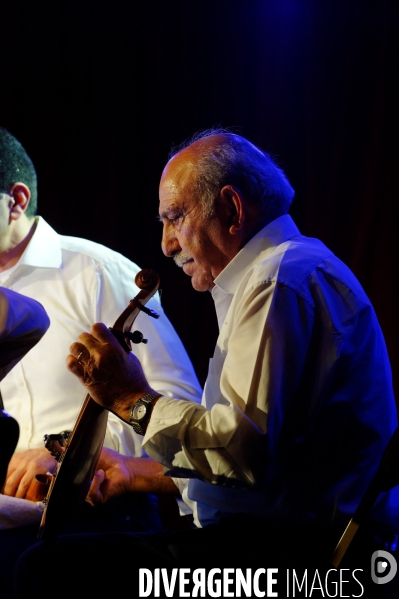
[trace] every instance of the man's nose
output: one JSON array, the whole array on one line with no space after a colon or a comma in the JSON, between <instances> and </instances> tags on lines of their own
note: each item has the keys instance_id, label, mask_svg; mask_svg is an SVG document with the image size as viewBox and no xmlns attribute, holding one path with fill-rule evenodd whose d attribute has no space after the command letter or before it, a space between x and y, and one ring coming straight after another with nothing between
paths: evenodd
<instances>
[{"instance_id":1,"label":"man's nose","mask_svg":"<svg viewBox=\"0 0 399 599\"><path fill-rule=\"evenodd\" d=\"M163 232L161 245L163 253L168 257L172 257L181 250L180 245L176 237L173 233L168 231L164 227Z\"/></svg>"}]
</instances>

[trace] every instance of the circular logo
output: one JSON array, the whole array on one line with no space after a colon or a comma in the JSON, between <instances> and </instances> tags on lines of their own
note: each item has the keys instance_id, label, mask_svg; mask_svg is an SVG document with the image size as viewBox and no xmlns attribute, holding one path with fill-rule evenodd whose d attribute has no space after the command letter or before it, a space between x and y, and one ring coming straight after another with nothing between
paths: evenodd
<instances>
[{"instance_id":1,"label":"circular logo","mask_svg":"<svg viewBox=\"0 0 399 599\"><path fill-rule=\"evenodd\" d=\"M391 581L395 576L397 572L397 563L395 558L391 554L386 551L382 550L377 550L372 554L371 561L371 577L374 583L379 584L385 584Z\"/></svg>"}]
</instances>

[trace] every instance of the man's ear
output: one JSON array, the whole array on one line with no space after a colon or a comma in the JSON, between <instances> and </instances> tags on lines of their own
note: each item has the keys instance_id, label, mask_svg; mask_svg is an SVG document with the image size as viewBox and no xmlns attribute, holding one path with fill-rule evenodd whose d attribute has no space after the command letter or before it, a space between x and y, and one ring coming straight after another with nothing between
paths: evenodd
<instances>
[{"instance_id":1,"label":"man's ear","mask_svg":"<svg viewBox=\"0 0 399 599\"><path fill-rule=\"evenodd\" d=\"M225 212L226 221L228 226L229 232L231 235L235 235L243 231L245 218L244 202L243 197L239 189L231 185L225 185L220 192L220 197L221 203Z\"/></svg>"},{"instance_id":2,"label":"man's ear","mask_svg":"<svg viewBox=\"0 0 399 599\"><path fill-rule=\"evenodd\" d=\"M10 207L10 220L17 220L25 213L29 203L31 195L30 190L24 183L18 182L14 183L7 193L12 199Z\"/></svg>"}]
</instances>

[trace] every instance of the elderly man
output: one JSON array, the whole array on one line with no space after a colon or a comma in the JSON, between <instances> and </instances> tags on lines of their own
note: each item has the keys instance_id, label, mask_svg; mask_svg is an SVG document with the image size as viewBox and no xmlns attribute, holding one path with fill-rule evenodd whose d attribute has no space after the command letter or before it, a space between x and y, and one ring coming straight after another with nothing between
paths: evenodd
<instances>
[{"instance_id":1,"label":"elderly man","mask_svg":"<svg viewBox=\"0 0 399 599\"><path fill-rule=\"evenodd\" d=\"M119 416L143 437L143 447L153 460L146 463L108 453L101 462L88 498L94 504L127 490L179 493L194 515L194 530L158 535L123 535L111 538L59 538L53 556L68 564L67 573L85 577L80 557L87 556L97 575L88 579L84 588L100 590L99 571L119 569L120 577L112 577L113 588L124 588L129 570L129 588L137 593L143 568L150 569L155 584L157 567L247 567L302 563L326 560L371 480L386 445L397 424L389 362L383 336L369 300L353 274L320 241L302 236L288 213L294 193L284 173L267 154L242 137L219 129L201 133L171 155L160 180L160 218L163 224L162 250L191 277L194 289L213 293L220 331L200 405L165 396L152 386L136 356L123 354L103 323L96 324L73 344L66 363L98 403ZM16 571L17 596L41 592L36 571L43 562L55 569L57 563L43 543L24 555ZM375 533L388 539L397 532L397 497L390 493L383 494L373 513L366 548L373 547Z\"/></svg>"}]
</instances>

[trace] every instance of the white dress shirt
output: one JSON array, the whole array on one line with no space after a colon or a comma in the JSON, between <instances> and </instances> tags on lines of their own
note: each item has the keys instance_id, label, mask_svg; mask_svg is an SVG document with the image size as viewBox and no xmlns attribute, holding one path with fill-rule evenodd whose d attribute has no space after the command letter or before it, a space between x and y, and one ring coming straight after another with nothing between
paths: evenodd
<instances>
[{"instance_id":1,"label":"white dress shirt","mask_svg":"<svg viewBox=\"0 0 399 599\"><path fill-rule=\"evenodd\" d=\"M140 268L122 255L99 244L83 239L58 235L42 218L38 217L36 229L25 251L16 265L0 274L0 285L36 299L44 306L50 318L51 324L45 336L2 381L1 390L6 409L20 424L20 436L17 451L43 446L43 434L57 433L73 427L86 392L77 378L67 370L65 362L71 345L82 332L88 332L92 324L100 321L110 327L139 290L133 281ZM201 389L189 358L176 332L162 309L157 295L148 302L148 307L161 315L157 320L143 314L138 315L132 329L141 331L149 343L133 345L133 350L140 360L152 387L167 397L176 397L194 402L200 401ZM107 431L104 445L124 454L136 456L142 455L141 438L125 423L110 412Z\"/></svg>"},{"instance_id":2,"label":"white dress shirt","mask_svg":"<svg viewBox=\"0 0 399 599\"><path fill-rule=\"evenodd\" d=\"M290 216L286 215L272 222L251 239L216 279L213 293L220 331L205 386L201 405L162 397L155 405L143 444L147 453L162 463L180 488L183 498L193 511L196 526L205 526L230 513L241 512L286 522L315 522L328 525L345 524L354 512L377 467L384 448L397 425L390 366L383 336L373 309L361 286L349 269L318 240L302 236ZM397 494L391 493L384 496L378 520L382 526L396 525L398 507Z\"/></svg>"}]
</instances>

